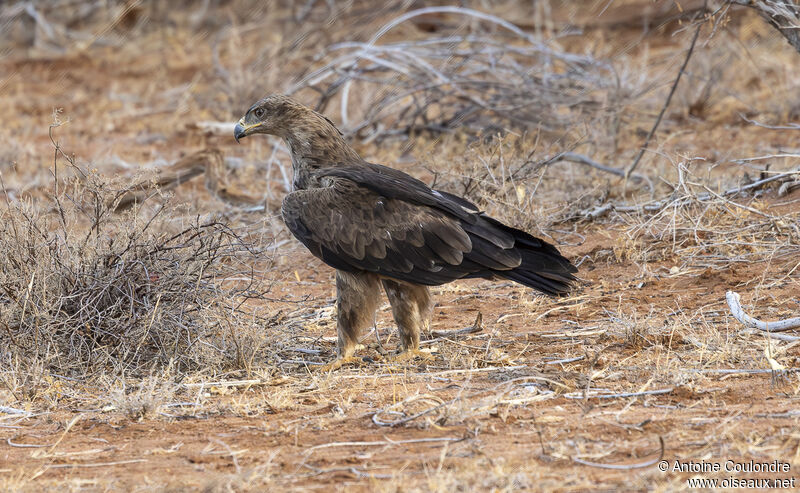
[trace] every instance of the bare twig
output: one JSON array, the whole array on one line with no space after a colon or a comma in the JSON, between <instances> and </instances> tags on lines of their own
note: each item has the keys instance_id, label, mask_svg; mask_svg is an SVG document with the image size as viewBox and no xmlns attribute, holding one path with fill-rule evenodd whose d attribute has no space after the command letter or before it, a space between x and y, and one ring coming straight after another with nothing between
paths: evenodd
<instances>
[{"instance_id":1,"label":"bare twig","mask_svg":"<svg viewBox=\"0 0 800 493\"><path fill-rule=\"evenodd\" d=\"M448 338L459 337L465 335L477 333L483 331L482 320L482 313L478 312L476 319L472 326L460 329L444 331L431 331L431 336L438 338Z\"/></svg>"},{"instance_id":2,"label":"bare twig","mask_svg":"<svg viewBox=\"0 0 800 493\"><path fill-rule=\"evenodd\" d=\"M665 448L664 440L663 437L659 436L660 450L658 457L641 463L633 464L606 464L591 462L576 458L573 458L573 461L580 464L588 466L606 469L623 470L628 470L648 467L656 464L663 459Z\"/></svg>"},{"instance_id":3,"label":"bare twig","mask_svg":"<svg viewBox=\"0 0 800 493\"><path fill-rule=\"evenodd\" d=\"M60 469L83 468L88 468L109 467L119 465L147 462L147 459L130 459L132 460L127 460L99 463L90 463L60 464L53 464L45 466L45 469Z\"/></svg>"},{"instance_id":4,"label":"bare twig","mask_svg":"<svg viewBox=\"0 0 800 493\"><path fill-rule=\"evenodd\" d=\"M305 451L305 455L309 455L315 451L320 449L336 447L349 447L353 446L358 447L395 445L415 443L448 442L454 442L463 441L465 438L451 437L442 437L440 438L426 438L402 440L393 440L373 441L369 442L365 441L343 442L335 442L317 445L309 448Z\"/></svg>"},{"instance_id":5,"label":"bare twig","mask_svg":"<svg viewBox=\"0 0 800 493\"><path fill-rule=\"evenodd\" d=\"M588 392L584 392L569 394L565 394L563 397L570 399L577 399L594 398L599 399L622 398L637 397L642 396L667 394L673 392L673 388L667 388L665 389L625 393L615 393L593 394Z\"/></svg>"},{"instance_id":6,"label":"bare twig","mask_svg":"<svg viewBox=\"0 0 800 493\"><path fill-rule=\"evenodd\" d=\"M663 106L653 126L647 136L639 152L630 166L625 171L625 176L631 176L632 172L636 169L642 157L649 145L668 107L691 57L693 53L703 23L697 25L697 27L683 63L675 79Z\"/></svg>"},{"instance_id":7,"label":"bare twig","mask_svg":"<svg viewBox=\"0 0 800 493\"><path fill-rule=\"evenodd\" d=\"M543 42L502 18L472 9L453 6L436 6L406 12L385 24L366 42L346 42L333 45L320 58L328 61L288 89L290 94L309 87L319 94L317 109L322 111L335 95L340 94L341 118L350 133L362 133L361 137L369 141L379 137L407 133L415 129L443 133L465 125L481 130L493 125L554 128L560 128L570 123L564 108L584 113L592 110L595 94L613 91L617 100L618 83L609 63L591 57L562 51L554 44ZM387 32L418 16L435 14L467 17L477 20L466 35L458 30L421 39L379 43ZM374 88L379 95L357 121L348 105L350 90ZM438 116L432 117L429 108L435 104Z\"/></svg>"},{"instance_id":8,"label":"bare twig","mask_svg":"<svg viewBox=\"0 0 800 493\"><path fill-rule=\"evenodd\" d=\"M731 375L746 374L767 374L774 373L774 370L768 369L683 369L682 371L689 373L714 374ZM796 369L790 369L785 370L788 372L793 372L800 371L800 368Z\"/></svg>"},{"instance_id":9,"label":"bare twig","mask_svg":"<svg viewBox=\"0 0 800 493\"><path fill-rule=\"evenodd\" d=\"M792 46L800 53L800 10L795 2L791 2L786 0L729 0L735 4L745 6L755 10L772 26L781 33Z\"/></svg>"},{"instance_id":10,"label":"bare twig","mask_svg":"<svg viewBox=\"0 0 800 493\"><path fill-rule=\"evenodd\" d=\"M573 162L586 165L599 170L621 177L625 177L626 175L626 170L613 167L602 164L584 155L572 152L565 152L559 156L559 160ZM628 177L634 180L646 182L649 190L653 190L653 186L652 182L647 176L632 172L627 173Z\"/></svg>"},{"instance_id":11,"label":"bare twig","mask_svg":"<svg viewBox=\"0 0 800 493\"><path fill-rule=\"evenodd\" d=\"M437 397L432 395L414 395L401 402L392 405L387 408L378 411L374 413L372 419L375 424L379 426L398 426L409 422L432 413L442 408L447 404ZM434 404L422 411L408 415L407 414L396 410L420 402L426 404ZM384 414L390 414L401 417L395 419L388 420L383 418Z\"/></svg>"},{"instance_id":12,"label":"bare twig","mask_svg":"<svg viewBox=\"0 0 800 493\"><path fill-rule=\"evenodd\" d=\"M23 448L43 448L51 446L52 445L45 444L39 445L41 444L21 444L13 442L11 438L7 438L7 443L9 446Z\"/></svg>"},{"instance_id":13,"label":"bare twig","mask_svg":"<svg viewBox=\"0 0 800 493\"><path fill-rule=\"evenodd\" d=\"M786 125L770 125L759 122L748 118L743 114L739 113L740 118L753 125L764 128L778 130L800 130L800 124L793 123Z\"/></svg>"},{"instance_id":14,"label":"bare twig","mask_svg":"<svg viewBox=\"0 0 800 493\"><path fill-rule=\"evenodd\" d=\"M772 322L765 322L754 318L746 313L743 309L740 302L740 295L732 291L726 292L726 299L731 311L732 315L745 326L767 332L780 332L797 328L800 328L800 317L791 318Z\"/></svg>"},{"instance_id":15,"label":"bare twig","mask_svg":"<svg viewBox=\"0 0 800 493\"><path fill-rule=\"evenodd\" d=\"M580 361L586 358L584 357L586 356L579 356L577 357L569 358L556 360L552 361L548 361L543 364L547 365L554 365L563 364Z\"/></svg>"},{"instance_id":16,"label":"bare twig","mask_svg":"<svg viewBox=\"0 0 800 493\"><path fill-rule=\"evenodd\" d=\"M678 198L672 197L657 200L639 205L618 204L608 203L588 211L587 214L594 217L599 217L611 211L634 213L653 213L661 211L668 207L681 207L696 202L706 202L712 199L722 197L726 198L735 196L745 192L759 189L770 183L778 181L783 181L800 173L800 169L773 175L746 185L728 189L720 193L716 193L706 192L694 195L686 195Z\"/></svg>"},{"instance_id":17,"label":"bare twig","mask_svg":"<svg viewBox=\"0 0 800 493\"><path fill-rule=\"evenodd\" d=\"M0 406L0 413L13 414L18 414L27 415L32 414L29 412L24 410L11 407L7 406Z\"/></svg>"}]
</instances>

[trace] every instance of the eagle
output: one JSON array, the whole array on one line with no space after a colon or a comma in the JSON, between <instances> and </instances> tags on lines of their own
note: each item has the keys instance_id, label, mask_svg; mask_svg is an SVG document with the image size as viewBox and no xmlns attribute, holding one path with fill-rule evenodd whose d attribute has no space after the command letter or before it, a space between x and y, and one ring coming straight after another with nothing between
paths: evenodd
<instances>
[{"instance_id":1,"label":"eagle","mask_svg":"<svg viewBox=\"0 0 800 493\"><path fill-rule=\"evenodd\" d=\"M293 189L282 201L282 218L290 232L315 256L336 270L336 290L337 359L324 367L333 369L353 360L359 334L373 322L383 285L400 335L400 355L419 355L420 331L429 328L433 307L429 287L469 278L508 279L552 296L566 294L574 284L576 268L551 244L489 216L468 200L443 190L436 190L404 172L362 159L328 118L285 95L273 94L253 104L235 126L234 135L236 141L253 134L269 134L282 138L290 151L293 168Z\"/></svg>"}]
</instances>

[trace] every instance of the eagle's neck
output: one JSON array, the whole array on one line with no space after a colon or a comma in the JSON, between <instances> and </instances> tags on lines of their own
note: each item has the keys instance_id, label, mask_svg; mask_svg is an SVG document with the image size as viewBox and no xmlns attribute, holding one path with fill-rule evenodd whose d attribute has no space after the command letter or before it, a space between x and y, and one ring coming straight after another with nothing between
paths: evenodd
<instances>
[{"instance_id":1,"label":"eagle's neck","mask_svg":"<svg viewBox=\"0 0 800 493\"><path fill-rule=\"evenodd\" d=\"M315 176L315 172L320 169L352 164L362 162L361 158L356 152L343 138L335 126L322 116L316 113L309 113L294 124L282 135L291 153L294 175L294 189L300 189L315 188L320 186Z\"/></svg>"}]
</instances>

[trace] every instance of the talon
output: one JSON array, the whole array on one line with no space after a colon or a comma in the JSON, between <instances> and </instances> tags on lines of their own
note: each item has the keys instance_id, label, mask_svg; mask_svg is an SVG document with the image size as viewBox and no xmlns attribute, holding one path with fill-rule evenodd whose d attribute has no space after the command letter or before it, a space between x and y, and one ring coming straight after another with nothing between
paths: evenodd
<instances>
[{"instance_id":1,"label":"talon","mask_svg":"<svg viewBox=\"0 0 800 493\"><path fill-rule=\"evenodd\" d=\"M388 362L389 361L398 363L410 360L410 359L419 358L426 361L431 361L435 359L435 356L428 351L417 349L412 350L406 350L399 353L395 355L387 357Z\"/></svg>"},{"instance_id":2,"label":"talon","mask_svg":"<svg viewBox=\"0 0 800 493\"><path fill-rule=\"evenodd\" d=\"M347 364L354 364L357 366L364 366L369 363L373 362L369 357L363 357L349 356L344 358L338 357L329 363L315 369L316 372L330 372L338 369Z\"/></svg>"}]
</instances>

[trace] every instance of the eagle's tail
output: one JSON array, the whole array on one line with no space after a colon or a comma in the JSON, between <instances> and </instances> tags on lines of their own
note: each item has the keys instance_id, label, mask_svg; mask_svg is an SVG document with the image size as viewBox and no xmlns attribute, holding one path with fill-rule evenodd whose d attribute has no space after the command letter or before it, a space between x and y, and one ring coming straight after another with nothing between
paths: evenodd
<instances>
[{"instance_id":1,"label":"eagle's tail","mask_svg":"<svg viewBox=\"0 0 800 493\"><path fill-rule=\"evenodd\" d=\"M500 248L497 242L483 240L488 236L485 229L477 235L470 234L473 244L473 251L468 255L480 263L490 268L490 275L485 277L497 277L509 279L552 296L564 295L570 291L577 279L574 274L578 269L552 245L523 231L503 224L493 218L482 216L493 226L493 230L509 240L513 236L513 246L506 244L511 248ZM515 267L508 269L510 255L522 261ZM488 259L494 260L494 265L486 261ZM468 227L477 229L477 225Z\"/></svg>"},{"instance_id":2,"label":"eagle's tail","mask_svg":"<svg viewBox=\"0 0 800 493\"><path fill-rule=\"evenodd\" d=\"M532 248L525 246L518 247L522 256L522 264L513 270L496 272L497 276L509 279L552 296L565 295L570 291L576 280L573 274L578 270L551 245L540 240L542 247Z\"/></svg>"}]
</instances>

